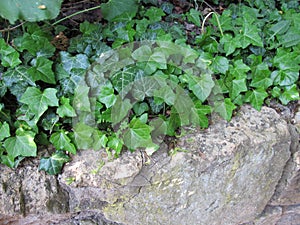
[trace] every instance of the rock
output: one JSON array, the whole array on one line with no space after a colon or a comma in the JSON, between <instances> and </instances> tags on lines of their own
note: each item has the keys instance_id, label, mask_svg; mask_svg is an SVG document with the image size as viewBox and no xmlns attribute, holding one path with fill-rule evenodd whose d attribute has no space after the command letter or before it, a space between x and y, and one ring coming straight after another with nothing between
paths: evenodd
<instances>
[{"instance_id":1,"label":"rock","mask_svg":"<svg viewBox=\"0 0 300 225\"><path fill-rule=\"evenodd\" d=\"M141 166L143 161L141 152L127 153L116 163L110 162L106 164L109 170L104 167L96 174L91 173L97 160L101 159L100 153L82 152L82 156L75 157L71 163L65 167L61 182L72 197L71 203L73 209L83 210L90 209L102 211L109 220L125 224L151 224L239 224L254 220L263 211L275 192L276 186L282 175L283 170L290 156L291 137L286 123L274 110L264 107L260 113L248 106L244 106L231 122L220 121L212 125L208 130L202 131L195 130L180 138L177 148L185 152L178 152L169 158L165 150L160 150L152 159L150 165ZM77 178L73 185L68 185L63 181L72 174ZM89 166L81 160L90 154L94 155L94 161L89 157ZM112 171L127 175L120 179ZM124 172L121 168L133 168L132 172ZM75 164L81 170L73 170ZM124 163L129 163L125 167ZM113 165L117 166L116 170Z\"/></svg>"},{"instance_id":2,"label":"rock","mask_svg":"<svg viewBox=\"0 0 300 225\"><path fill-rule=\"evenodd\" d=\"M29 214L51 214L64 213L68 211L68 193L61 189L55 176L48 176L43 172L38 172L38 163L36 162L27 161L27 162L23 167L13 170L3 165L0 165L0 174L1 172L0 180L1 184L0 193L0 214L8 215L12 216L19 215L25 216Z\"/></svg>"},{"instance_id":3,"label":"rock","mask_svg":"<svg viewBox=\"0 0 300 225\"><path fill-rule=\"evenodd\" d=\"M171 151L164 147L150 157L141 151L123 153L119 159L112 159L105 150L95 151L91 150L79 152L70 163L66 164L62 174L56 177L38 171L37 163L29 163L15 170L0 166L0 179L2 186L0 190L0 224L57 224L61 225L84 224L174 224L276 225L298 224L300 217L299 167L300 163L299 134L296 126L289 125L272 109L265 107L259 112L248 106L243 106L230 123L219 119L206 130L199 130L189 127L184 129L186 134L179 138L176 148Z\"/></svg>"}]
</instances>

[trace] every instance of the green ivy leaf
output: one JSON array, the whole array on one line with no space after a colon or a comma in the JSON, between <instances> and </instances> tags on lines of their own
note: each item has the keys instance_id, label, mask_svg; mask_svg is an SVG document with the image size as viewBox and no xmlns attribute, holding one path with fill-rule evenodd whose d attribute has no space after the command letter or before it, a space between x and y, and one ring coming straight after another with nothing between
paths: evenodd
<instances>
[{"instance_id":1,"label":"green ivy leaf","mask_svg":"<svg viewBox=\"0 0 300 225\"><path fill-rule=\"evenodd\" d=\"M214 111L220 114L220 116L228 121L231 119L233 110L237 107L232 103L232 102L230 98L225 98L224 101L217 101L215 102Z\"/></svg>"},{"instance_id":2,"label":"green ivy leaf","mask_svg":"<svg viewBox=\"0 0 300 225\"><path fill-rule=\"evenodd\" d=\"M198 125L203 128L207 128L209 124L208 117L207 119L207 114L210 114L211 112L211 107L207 105L201 105L203 104L199 101L196 101L196 102L194 106L191 110L192 110L192 115L191 113L192 118L191 120L193 124Z\"/></svg>"},{"instance_id":3,"label":"green ivy leaf","mask_svg":"<svg viewBox=\"0 0 300 225\"><path fill-rule=\"evenodd\" d=\"M287 48L294 46L295 46L300 43L300 32L299 28L293 28L295 29L290 29L286 34L279 38L279 44Z\"/></svg>"},{"instance_id":4,"label":"green ivy leaf","mask_svg":"<svg viewBox=\"0 0 300 225\"><path fill-rule=\"evenodd\" d=\"M144 45L137 49L132 53L132 58L138 61L138 67L144 70L145 70L146 74L150 74L154 73L157 69L167 69L166 57L164 53L165 52L159 51L160 48L155 49L153 53L150 47L146 45Z\"/></svg>"},{"instance_id":5,"label":"green ivy leaf","mask_svg":"<svg viewBox=\"0 0 300 225\"><path fill-rule=\"evenodd\" d=\"M257 26L248 23L244 23L243 26L241 33L242 34L237 35L237 37L238 37L242 47L244 49L251 44L255 46L263 47L263 44L262 39L259 35Z\"/></svg>"},{"instance_id":6,"label":"green ivy leaf","mask_svg":"<svg viewBox=\"0 0 300 225\"><path fill-rule=\"evenodd\" d=\"M138 6L137 1L135 0L110 0L110 1L106 3L102 3L101 7L101 11L104 19L108 20L109 21L114 21L117 17L122 15L129 20L135 16L137 12Z\"/></svg>"},{"instance_id":7,"label":"green ivy leaf","mask_svg":"<svg viewBox=\"0 0 300 225\"><path fill-rule=\"evenodd\" d=\"M76 124L74 128L74 138L76 145L78 149L86 149L91 148L93 144L93 140L92 136L94 132L95 128L92 127L85 124L81 122L80 122Z\"/></svg>"},{"instance_id":8,"label":"green ivy leaf","mask_svg":"<svg viewBox=\"0 0 300 225\"><path fill-rule=\"evenodd\" d=\"M47 83L54 84L56 84L55 76L52 70L52 66L53 62L43 57L38 57L35 62L33 67L29 68L27 72L32 76L34 80L41 80Z\"/></svg>"},{"instance_id":9,"label":"green ivy leaf","mask_svg":"<svg viewBox=\"0 0 300 225\"><path fill-rule=\"evenodd\" d=\"M63 0L57 0L49 1L42 3L43 2L25 1L19 0L15 0L13 1L1 1L0 4L0 15L4 18L8 19L11 24L14 24L16 20L26 20L32 22L39 21L47 19L54 19L59 13L62 1Z\"/></svg>"},{"instance_id":10,"label":"green ivy leaf","mask_svg":"<svg viewBox=\"0 0 300 225\"><path fill-rule=\"evenodd\" d=\"M143 123L137 118L133 118L129 125L129 129L125 132L124 137L124 144L130 149L135 150L139 147L147 147L153 143L151 139L151 133L152 129L150 126Z\"/></svg>"},{"instance_id":11,"label":"green ivy leaf","mask_svg":"<svg viewBox=\"0 0 300 225\"><path fill-rule=\"evenodd\" d=\"M215 85L213 80L212 79L211 74L202 74L200 77L192 75L187 75L187 79L189 87L189 89L193 91L193 92L198 98L200 100L203 102L205 101L210 94L214 85Z\"/></svg>"},{"instance_id":12,"label":"green ivy leaf","mask_svg":"<svg viewBox=\"0 0 300 225\"><path fill-rule=\"evenodd\" d=\"M61 103L57 109L57 113L60 117L64 118L65 117L75 117L76 115L76 113L74 109L70 104L70 100L69 98L61 97L60 102Z\"/></svg>"},{"instance_id":13,"label":"green ivy leaf","mask_svg":"<svg viewBox=\"0 0 300 225\"><path fill-rule=\"evenodd\" d=\"M37 154L37 147L34 141L34 133L28 131L28 132L18 135L17 135L14 137L10 137L5 140L3 145L7 151L8 155L13 156L11 157L15 158L18 156L36 156Z\"/></svg>"},{"instance_id":14,"label":"green ivy leaf","mask_svg":"<svg viewBox=\"0 0 300 225\"><path fill-rule=\"evenodd\" d=\"M243 79L236 79L232 80L232 85L230 89L230 95L231 99L233 99L237 97L241 92L244 92L248 90L246 83L246 78L241 78Z\"/></svg>"},{"instance_id":15,"label":"green ivy leaf","mask_svg":"<svg viewBox=\"0 0 300 225\"><path fill-rule=\"evenodd\" d=\"M116 124L120 122L127 116L129 111L132 107L132 104L131 104L129 99L123 99L119 96L118 95L116 102L113 107L111 113L112 120L113 124Z\"/></svg>"},{"instance_id":16,"label":"green ivy leaf","mask_svg":"<svg viewBox=\"0 0 300 225\"><path fill-rule=\"evenodd\" d=\"M242 59L238 60L235 60L234 62L234 66L230 65L230 73L233 77L238 78L242 78L246 77L246 73L251 70L251 68L245 64L244 64Z\"/></svg>"},{"instance_id":17,"label":"green ivy leaf","mask_svg":"<svg viewBox=\"0 0 300 225\"><path fill-rule=\"evenodd\" d=\"M76 56L72 56L67 52L62 52L64 51L60 52L60 56L61 62L63 67L66 72L71 73L71 70L75 68L82 69L87 69L90 65L89 61L87 56L83 54L77 54Z\"/></svg>"},{"instance_id":18,"label":"green ivy leaf","mask_svg":"<svg viewBox=\"0 0 300 225\"><path fill-rule=\"evenodd\" d=\"M28 50L28 52L35 56L48 58L52 56L55 51L55 47L50 43L48 36L48 34L43 31L39 28L37 24L35 24L31 26L33 27L31 28L28 24L29 29L27 30L32 29L34 31L31 33L24 33L22 37L18 37L14 39L14 43L17 48L21 51Z\"/></svg>"},{"instance_id":19,"label":"green ivy leaf","mask_svg":"<svg viewBox=\"0 0 300 225\"><path fill-rule=\"evenodd\" d=\"M272 31L273 34L272 35L269 39L269 40L273 38L274 36L283 34L289 29L291 22L292 21L286 20L282 20L278 22L277 23L272 25L269 30Z\"/></svg>"},{"instance_id":20,"label":"green ivy leaf","mask_svg":"<svg viewBox=\"0 0 300 225\"><path fill-rule=\"evenodd\" d=\"M50 141L54 146L57 150L62 150L67 151L75 155L76 153L76 149L74 145L72 144L70 139L67 135L65 131L60 131L52 134L50 138Z\"/></svg>"},{"instance_id":21,"label":"green ivy leaf","mask_svg":"<svg viewBox=\"0 0 300 225\"><path fill-rule=\"evenodd\" d=\"M106 107L109 108L114 105L117 99L117 97L114 93L114 91L113 86L112 88L110 84L110 88L109 86L105 86L101 88L100 92L98 97L97 97L100 102L105 104Z\"/></svg>"},{"instance_id":22,"label":"green ivy leaf","mask_svg":"<svg viewBox=\"0 0 300 225\"><path fill-rule=\"evenodd\" d=\"M32 86L36 86L35 83L35 79L26 71L29 69L23 66L19 66L13 69L10 69L3 74L3 79L6 86L9 87L13 86L15 84L21 83Z\"/></svg>"},{"instance_id":23,"label":"green ivy leaf","mask_svg":"<svg viewBox=\"0 0 300 225\"><path fill-rule=\"evenodd\" d=\"M8 67L13 68L20 64L21 62L21 60L19 58L19 54L15 49L10 46L6 44L3 38L0 38L0 47L1 65L5 66L3 67Z\"/></svg>"},{"instance_id":24,"label":"green ivy leaf","mask_svg":"<svg viewBox=\"0 0 300 225\"><path fill-rule=\"evenodd\" d=\"M28 87L25 92L22 96L20 100L21 103L27 104L31 112L35 114L35 119L38 120L43 113L48 109L48 106L58 106L58 100L56 96L57 90L53 88L49 88L45 89L42 93L38 88L32 87Z\"/></svg>"},{"instance_id":25,"label":"green ivy leaf","mask_svg":"<svg viewBox=\"0 0 300 225\"><path fill-rule=\"evenodd\" d=\"M229 63L227 58L220 56L216 56L213 60L212 64L211 65L212 70L216 73L220 73L225 74L229 68Z\"/></svg>"},{"instance_id":26,"label":"green ivy leaf","mask_svg":"<svg viewBox=\"0 0 300 225\"><path fill-rule=\"evenodd\" d=\"M107 136L102 132L98 130L95 130L94 134L93 132L93 141L94 139L93 148L95 150L100 150L101 148L105 148L107 144L108 140Z\"/></svg>"},{"instance_id":27,"label":"green ivy leaf","mask_svg":"<svg viewBox=\"0 0 300 225\"><path fill-rule=\"evenodd\" d=\"M134 104L133 109L136 115L139 116L143 114L143 113L148 111L149 109L149 107L147 103L143 102L142 103L138 103Z\"/></svg>"},{"instance_id":28,"label":"green ivy leaf","mask_svg":"<svg viewBox=\"0 0 300 225\"><path fill-rule=\"evenodd\" d=\"M269 69L268 65L266 63L262 63L260 64L255 66L254 70L252 74L252 80L250 84L251 87L261 88L265 90L273 84L273 82L271 78L270 79L271 72Z\"/></svg>"},{"instance_id":29,"label":"green ivy leaf","mask_svg":"<svg viewBox=\"0 0 300 225\"><path fill-rule=\"evenodd\" d=\"M126 95L124 94L127 93L128 89L130 89L133 81L136 76L136 74L138 74L141 72L136 69L138 68L130 67L131 68L125 67L120 71L114 74L110 77L110 79L116 91L117 90L122 95ZM125 96L121 96L123 97Z\"/></svg>"},{"instance_id":30,"label":"green ivy leaf","mask_svg":"<svg viewBox=\"0 0 300 225\"><path fill-rule=\"evenodd\" d=\"M164 86L159 89L155 90L153 94L154 94L155 98L159 98L163 99L164 102L169 105L173 105L175 101L176 96L174 92L170 86ZM163 104L161 103L163 102L159 103L157 104Z\"/></svg>"},{"instance_id":31,"label":"green ivy leaf","mask_svg":"<svg viewBox=\"0 0 300 225\"><path fill-rule=\"evenodd\" d=\"M139 101L143 101L145 97L150 97L154 96L154 91L159 89L159 88L165 84L164 80L157 76L149 76L151 77L146 76L148 77L143 77L139 79L137 79L134 83L132 91L132 94L135 99Z\"/></svg>"},{"instance_id":32,"label":"green ivy leaf","mask_svg":"<svg viewBox=\"0 0 300 225\"><path fill-rule=\"evenodd\" d=\"M282 103L282 104L286 105L291 101L298 100L300 99L299 96L299 89L298 89L296 84L295 84L291 86L289 86L284 88L284 92L280 95L279 99Z\"/></svg>"},{"instance_id":33,"label":"green ivy leaf","mask_svg":"<svg viewBox=\"0 0 300 225\"><path fill-rule=\"evenodd\" d=\"M151 7L146 11L145 16L149 18L150 22L155 23L153 22L158 22L162 20L162 16L165 16L165 14L162 9L155 7Z\"/></svg>"},{"instance_id":34,"label":"green ivy leaf","mask_svg":"<svg viewBox=\"0 0 300 225\"><path fill-rule=\"evenodd\" d=\"M223 35L225 36L221 37L220 42L222 44L227 56L235 52L236 48L238 48L242 47L239 41L237 41L235 37L234 39L231 34L225 34Z\"/></svg>"},{"instance_id":35,"label":"green ivy leaf","mask_svg":"<svg viewBox=\"0 0 300 225\"><path fill-rule=\"evenodd\" d=\"M9 126L7 122L3 122L3 125L0 121L0 142L5 139L5 138L10 137L10 130Z\"/></svg>"},{"instance_id":36,"label":"green ivy leaf","mask_svg":"<svg viewBox=\"0 0 300 225\"><path fill-rule=\"evenodd\" d=\"M42 158L40 161L39 170L43 170L47 172L47 173L51 175L55 175L60 173L62 168L64 164L65 163L70 161L70 157L67 155L62 151L57 151L50 157L46 158Z\"/></svg>"},{"instance_id":37,"label":"green ivy leaf","mask_svg":"<svg viewBox=\"0 0 300 225\"><path fill-rule=\"evenodd\" d=\"M245 100L246 102L250 102L253 107L258 110L260 110L263 104L264 100L268 95L264 90L260 89L255 89L257 90L248 91L245 96Z\"/></svg>"},{"instance_id":38,"label":"green ivy leaf","mask_svg":"<svg viewBox=\"0 0 300 225\"><path fill-rule=\"evenodd\" d=\"M193 23L197 26L200 27L201 25L200 16L200 12L197 10L193 8L187 13L187 17L189 21Z\"/></svg>"},{"instance_id":39,"label":"green ivy leaf","mask_svg":"<svg viewBox=\"0 0 300 225\"><path fill-rule=\"evenodd\" d=\"M114 137L112 136L108 138L108 142L107 145L110 149L112 149L116 151L116 153L117 157L120 153L123 147L123 141L120 139L116 137Z\"/></svg>"}]
</instances>

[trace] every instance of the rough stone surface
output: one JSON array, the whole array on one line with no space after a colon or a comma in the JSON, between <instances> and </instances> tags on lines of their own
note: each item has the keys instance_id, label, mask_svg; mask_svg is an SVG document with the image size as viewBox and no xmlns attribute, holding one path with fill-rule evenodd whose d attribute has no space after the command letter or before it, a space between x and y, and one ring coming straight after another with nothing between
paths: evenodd
<instances>
[{"instance_id":1,"label":"rough stone surface","mask_svg":"<svg viewBox=\"0 0 300 225\"><path fill-rule=\"evenodd\" d=\"M64 169L63 173L58 177L48 176L38 170L36 164L32 163L14 170L0 166L0 180L2 185L0 189L0 224L51 224L55 225L94 224L183 224L266 225L275 225L299 224L300 218L300 152L298 127L289 125L272 109L265 107L259 112L248 106L243 106L230 123L220 120L211 125L209 129L201 131L186 127L187 134L179 139L175 150L171 152L163 148L149 158L143 151L125 152L119 159L113 160L103 151L81 151Z\"/></svg>"},{"instance_id":2,"label":"rough stone surface","mask_svg":"<svg viewBox=\"0 0 300 225\"><path fill-rule=\"evenodd\" d=\"M51 214L64 213L68 211L68 193L61 189L55 176L48 176L43 172L38 172L38 162L32 161L27 161L23 168L18 168L14 170L11 169L2 165L0 167L0 181L1 185L0 190L0 214L8 215L12 216L17 215L25 216L29 214Z\"/></svg>"}]
</instances>

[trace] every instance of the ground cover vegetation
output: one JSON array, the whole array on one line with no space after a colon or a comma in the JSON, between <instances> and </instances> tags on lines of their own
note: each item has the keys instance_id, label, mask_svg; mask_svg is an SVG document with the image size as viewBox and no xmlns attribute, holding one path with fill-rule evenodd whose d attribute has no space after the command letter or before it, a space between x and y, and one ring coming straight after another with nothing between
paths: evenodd
<instances>
[{"instance_id":1,"label":"ground cover vegetation","mask_svg":"<svg viewBox=\"0 0 300 225\"><path fill-rule=\"evenodd\" d=\"M68 4L72 5L72 1L65 1L61 9L61 1L52 1L51 5L27 5L21 1L23 13L12 6L10 1L0 3L1 26L0 45L0 162L12 168L16 167L25 157L37 157L39 146L54 146L55 150L40 158L40 169L52 174L58 174L63 166L77 150L92 148L96 150L103 148L115 158L124 150L146 149L149 154L158 149L160 141L166 136L177 136L179 127L190 125L208 128L211 113L216 112L229 122L236 108L248 102L257 110L271 101L277 101L284 105L299 99L300 37L300 6L298 1L271 0L239 1L207 1L111 0L107 2L93 1L94 6L83 11L99 10L99 18L90 22L86 20L73 27L68 26L73 17L64 15L57 16ZM122 57L128 59L128 63L120 65ZM112 52L105 60L101 61L106 52ZM188 66L182 68L178 67L180 63ZM84 12L74 11L78 16Z\"/></svg>"}]
</instances>

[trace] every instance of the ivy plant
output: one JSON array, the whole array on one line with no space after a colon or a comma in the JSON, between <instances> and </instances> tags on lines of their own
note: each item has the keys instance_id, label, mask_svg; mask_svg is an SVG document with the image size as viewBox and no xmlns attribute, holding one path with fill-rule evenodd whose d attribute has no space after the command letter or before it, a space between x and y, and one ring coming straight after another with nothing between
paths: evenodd
<instances>
[{"instance_id":1,"label":"ivy plant","mask_svg":"<svg viewBox=\"0 0 300 225\"><path fill-rule=\"evenodd\" d=\"M108 153L117 157L125 150L132 151L143 149L149 155L158 150L165 136L178 136L181 127L194 126L203 129L208 128L212 113L217 113L229 122L238 106L248 103L258 110L271 99L286 104L299 99L299 80L300 58L299 1L247 1L237 4L226 4L225 10L220 14L203 15L198 5L181 14L176 13L176 8L172 3L151 0L135 1L118 1L112 0L101 4L104 23L81 22L76 36L70 37L68 49L62 50L56 48L53 41L57 34L58 25L51 26L47 23L27 23L19 30L8 35L0 35L0 162L12 168L17 167L20 162L27 157L37 157L39 146L50 145L55 149L44 154L41 159L39 169L52 174L59 174L63 166L79 150L105 148ZM5 14L8 4L15 4L17 0L10 3L2 3L0 14L13 23L18 19L30 19L18 8L10 15ZM53 1L54 7L37 5L37 9L53 18L60 1ZM46 13L49 9L54 11L50 14ZM37 16L33 21L43 19Z\"/></svg>"}]
</instances>

